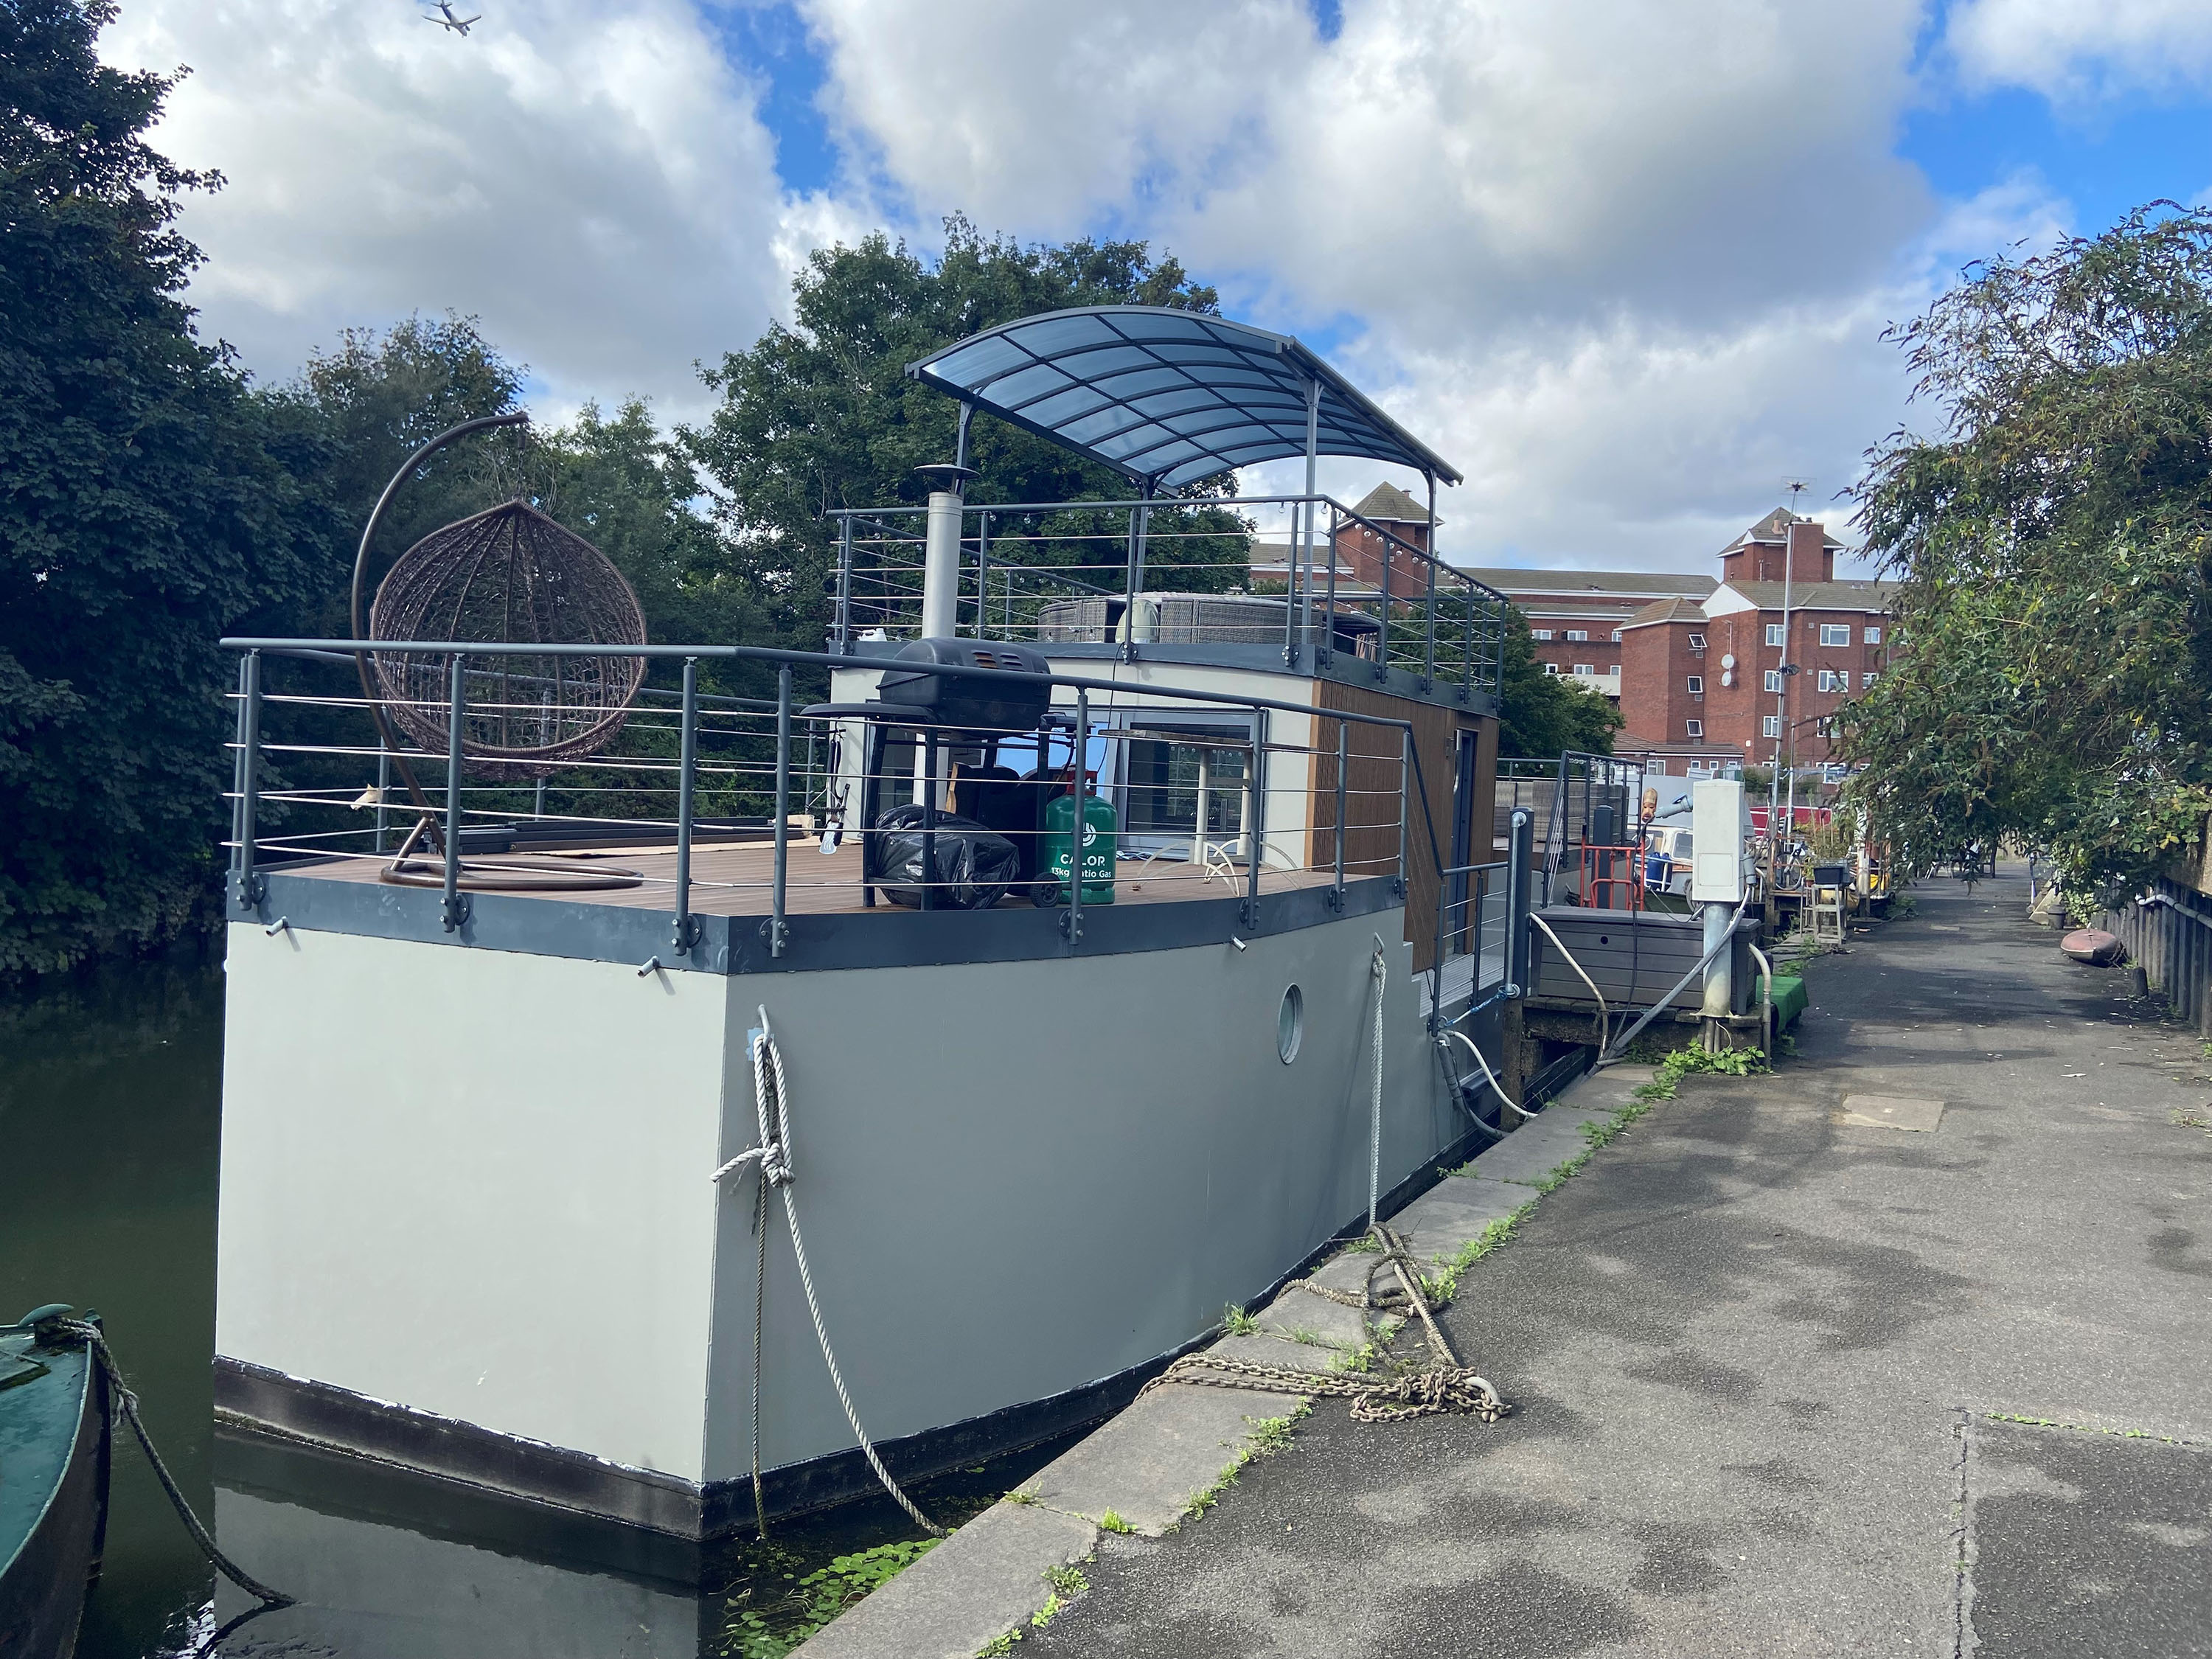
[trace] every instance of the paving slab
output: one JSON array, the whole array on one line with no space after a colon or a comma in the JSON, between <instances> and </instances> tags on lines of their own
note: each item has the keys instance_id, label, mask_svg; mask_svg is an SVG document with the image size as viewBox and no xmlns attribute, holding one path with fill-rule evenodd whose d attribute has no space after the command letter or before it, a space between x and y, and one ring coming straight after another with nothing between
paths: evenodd
<instances>
[{"instance_id":1,"label":"paving slab","mask_svg":"<svg viewBox=\"0 0 2212 1659\"><path fill-rule=\"evenodd\" d=\"M1547 1114L1527 1124L1472 1160L1473 1173L1492 1180L1539 1185L1559 1167L1584 1152L1589 1145L1578 1120L1571 1115L1553 1119Z\"/></svg>"},{"instance_id":2,"label":"paving slab","mask_svg":"<svg viewBox=\"0 0 2212 1659\"><path fill-rule=\"evenodd\" d=\"M1492 1224L1510 1218L1539 1196L1528 1186L1480 1177L1450 1177L1401 1210L1389 1224L1408 1240L1417 1258L1435 1261L1452 1255L1465 1242L1480 1237Z\"/></svg>"},{"instance_id":3,"label":"paving slab","mask_svg":"<svg viewBox=\"0 0 2212 1659\"><path fill-rule=\"evenodd\" d=\"M1048 1570L1084 1559L1093 1553L1099 1531L1091 1521L1040 1505L1000 1503L953 1533L951 1536L796 1649L811 1659L969 1659L1009 1629L1024 1626L1051 1594Z\"/></svg>"},{"instance_id":4,"label":"paving slab","mask_svg":"<svg viewBox=\"0 0 2212 1659\"><path fill-rule=\"evenodd\" d=\"M1941 1100L1917 1097L1854 1094L1846 1096L1832 1119L1838 1125L1853 1127L1888 1129L1919 1133L1933 1133L1939 1128L1944 1104Z\"/></svg>"},{"instance_id":5,"label":"paving slab","mask_svg":"<svg viewBox=\"0 0 2212 1659\"><path fill-rule=\"evenodd\" d=\"M1224 1338L1204 1352L1223 1358L1283 1369L1330 1374L1340 1369L1345 1350L1294 1341L1276 1336L1255 1334Z\"/></svg>"},{"instance_id":6,"label":"paving slab","mask_svg":"<svg viewBox=\"0 0 2212 1659\"><path fill-rule=\"evenodd\" d=\"M1194 1495L1212 1486L1245 1446L1254 1421L1279 1417L1294 1408L1299 1396L1255 1390L1170 1382L1151 1392L1025 1483L1022 1490L1042 1507L1098 1522L1110 1509L1139 1534L1157 1537L1182 1519ZM1285 1364L1285 1359L1272 1358L1261 1363Z\"/></svg>"},{"instance_id":7,"label":"paving slab","mask_svg":"<svg viewBox=\"0 0 2212 1659\"><path fill-rule=\"evenodd\" d=\"M1294 1281L1255 1316L1262 1331L1299 1340L1310 1337L1333 1347L1353 1349L1373 1339L1367 1316L1362 1310L1302 1289L1303 1281Z\"/></svg>"}]
</instances>

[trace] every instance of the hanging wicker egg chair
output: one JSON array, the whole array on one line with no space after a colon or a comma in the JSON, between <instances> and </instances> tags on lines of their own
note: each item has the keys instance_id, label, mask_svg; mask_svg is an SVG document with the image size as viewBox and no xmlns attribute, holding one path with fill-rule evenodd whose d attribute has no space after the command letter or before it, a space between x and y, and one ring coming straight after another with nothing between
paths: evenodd
<instances>
[{"instance_id":1,"label":"hanging wicker egg chair","mask_svg":"<svg viewBox=\"0 0 2212 1659\"><path fill-rule=\"evenodd\" d=\"M646 625L637 599L623 576L599 549L523 501L513 501L429 532L398 559L378 588L370 611L370 638L376 641L634 646L646 643ZM462 748L471 775L501 782L536 778L599 751L618 734L644 681L646 662L637 656L550 652L475 657L467 672ZM373 660L377 684L391 720L424 749L436 754L448 746L451 659L447 653L376 651Z\"/></svg>"}]
</instances>

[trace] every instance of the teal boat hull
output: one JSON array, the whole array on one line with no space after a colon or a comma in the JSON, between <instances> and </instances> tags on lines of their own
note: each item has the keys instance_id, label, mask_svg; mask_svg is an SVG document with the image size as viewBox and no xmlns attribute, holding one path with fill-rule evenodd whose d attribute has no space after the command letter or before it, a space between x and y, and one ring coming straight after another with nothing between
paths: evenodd
<instances>
[{"instance_id":1,"label":"teal boat hull","mask_svg":"<svg viewBox=\"0 0 2212 1659\"><path fill-rule=\"evenodd\" d=\"M31 1333L0 1333L0 1654L9 1659L66 1659L75 1650L88 1590L98 1571L105 1534L111 1449L110 1390L103 1368L82 1344L45 1346Z\"/></svg>"}]
</instances>

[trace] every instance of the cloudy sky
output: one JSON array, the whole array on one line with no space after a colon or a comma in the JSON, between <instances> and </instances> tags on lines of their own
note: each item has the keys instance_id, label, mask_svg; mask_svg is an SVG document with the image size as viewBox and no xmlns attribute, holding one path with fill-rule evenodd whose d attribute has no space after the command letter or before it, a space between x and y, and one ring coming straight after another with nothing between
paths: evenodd
<instances>
[{"instance_id":1,"label":"cloudy sky","mask_svg":"<svg viewBox=\"0 0 2212 1659\"><path fill-rule=\"evenodd\" d=\"M1041 0L471 0L483 19L465 39L427 25L415 0L126 0L104 52L130 67L191 65L160 136L171 155L229 180L185 220L210 257L194 291L204 322L264 378L282 380L342 328L447 309L475 313L504 350L530 366L534 406L549 417L636 392L675 419L704 406L692 365L750 342L788 306L790 274L811 246L883 227L927 249L949 211L1030 240L1103 233L1146 237L1220 287L1229 315L1299 335L1466 471L1443 503L1441 550L1466 563L1697 568L1801 477L1824 504L1855 477L1863 449L1912 413L1884 323L1914 313L1965 261L2008 245L2100 228L2141 200L2212 198L2212 4L2180 0L1131 0L1091 9ZM1323 483L1356 496L1381 474L1340 462Z\"/></svg>"}]
</instances>

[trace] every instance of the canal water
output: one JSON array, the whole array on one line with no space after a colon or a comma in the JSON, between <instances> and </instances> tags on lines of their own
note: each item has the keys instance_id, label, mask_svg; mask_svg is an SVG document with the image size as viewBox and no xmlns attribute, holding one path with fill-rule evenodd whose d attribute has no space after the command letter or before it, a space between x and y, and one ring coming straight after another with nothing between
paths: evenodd
<instances>
[{"instance_id":1,"label":"canal water","mask_svg":"<svg viewBox=\"0 0 2212 1659\"><path fill-rule=\"evenodd\" d=\"M777 1659L810 1627L917 1553L924 1536L885 1498L695 1553L620 1530L537 1514L350 1460L215 1431L211 1389L222 1005L220 963L186 953L79 976L0 1003L0 1318L56 1300L98 1310L154 1438L191 1504L241 1566L300 1602L250 1618L251 1599L215 1579L125 1431L118 1427L105 1570L88 1601L78 1653L87 1659L309 1654L349 1659L481 1659L492 1655ZM1064 1441L922 1484L915 1495L941 1523L972 1516L1057 1453ZM450 1283L425 1288L427 1317L440 1297L466 1297L466 1266L457 1262Z\"/></svg>"}]
</instances>

